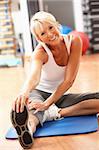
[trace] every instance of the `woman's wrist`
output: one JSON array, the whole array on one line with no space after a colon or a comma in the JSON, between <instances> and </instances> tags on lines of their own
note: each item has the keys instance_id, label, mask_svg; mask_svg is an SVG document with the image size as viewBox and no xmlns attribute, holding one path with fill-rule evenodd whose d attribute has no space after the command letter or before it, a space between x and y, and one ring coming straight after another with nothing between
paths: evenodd
<instances>
[{"instance_id":1,"label":"woman's wrist","mask_svg":"<svg viewBox=\"0 0 99 150\"><path fill-rule=\"evenodd\" d=\"M48 99L45 101L44 102L45 106L48 108L54 103L52 102Z\"/></svg>"},{"instance_id":2,"label":"woman's wrist","mask_svg":"<svg viewBox=\"0 0 99 150\"><path fill-rule=\"evenodd\" d=\"M20 93L20 95L23 95L27 97L29 96L29 91L27 90L21 90Z\"/></svg>"},{"instance_id":3,"label":"woman's wrist","mask_svg":"<svg viewBox=\"0 0 99 150\"><path fill-rule=\"evenodd\" d=\"M50 105L48 101L46 101L48 100L44 101L44 106L45 104L46 109L48 109Z\"/></svg>"}]
</instances>

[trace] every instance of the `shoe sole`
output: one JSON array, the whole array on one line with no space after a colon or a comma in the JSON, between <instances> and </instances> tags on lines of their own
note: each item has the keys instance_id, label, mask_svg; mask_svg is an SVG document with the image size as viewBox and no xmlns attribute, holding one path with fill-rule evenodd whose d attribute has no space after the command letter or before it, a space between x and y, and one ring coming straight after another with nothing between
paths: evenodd
<instances>
[{"instance_id":1,"label":"shoe sole","mask_svg":"<svg viewBox=\"0 0 99 150\"><path fill-rule=\"evenodd\" d=\"M28 119L28 112L26 106L24 106L24 111L22 113L18 113L12 110L11 113L11 121L18 135L18 139L21 145L24 149L28 149L32 147L33 143L33 138L30 133L27 125Z\"/></svg>"}]
</instances>

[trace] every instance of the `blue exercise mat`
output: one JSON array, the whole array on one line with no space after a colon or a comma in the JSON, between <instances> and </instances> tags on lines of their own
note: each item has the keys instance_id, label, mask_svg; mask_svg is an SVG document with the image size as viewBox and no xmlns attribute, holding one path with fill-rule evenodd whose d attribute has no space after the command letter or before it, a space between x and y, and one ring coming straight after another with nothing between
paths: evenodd
<instances>
[{"instance_id":1,"label":"blue exercise mat","mask_svg":"<svg viewBox=\"0 0 99 150\"><path fill-rule=\"evenodd\" d=\"M64 119L53 121L49 121L44 123L43 127L41 127L37 128L37 130L33 136L34 137L39 137L56 136L62 135L75 134L79 134L93 132L98 130L98 120L96 115L87 115L89 116L85 116L69 117L65 117ZM10 128L7 133L5 137L7 138L5 139L17 139L17 134L14 128Z\"/></svg>"}]
</instances>

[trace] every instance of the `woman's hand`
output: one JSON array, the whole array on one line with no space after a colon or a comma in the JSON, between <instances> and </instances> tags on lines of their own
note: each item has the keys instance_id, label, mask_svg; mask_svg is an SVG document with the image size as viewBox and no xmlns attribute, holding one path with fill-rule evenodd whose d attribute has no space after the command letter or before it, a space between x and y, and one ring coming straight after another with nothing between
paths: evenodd
<instances>
[{"instance_id":1,"label":"woman's hand","mask_svg":"<svg viewBox=\"0 0 99 150\"><path fill-rule=\"evenodd\" d=\"M19 94L16 98L13 103L13 110L17 112L17 113L22 112L23 112L24 108L24 104L25 106L28 101L28 95L26 94L20 93L22 94Z\"/></svg>"},{"instance_id":2,"label":"woman's hand","mask_svg":"<svg viewBox=\"0 0 99 150\"><path fill-rule=\"evenodd\" d=\"M38 112L39 111L43 111L47 109L48 109L49 106L48 106L46 102L34 102L31 100L29 100L28 108L29 110L34 109L36 109L34 113L34 114Z\"/></svg>"}]
</instances>

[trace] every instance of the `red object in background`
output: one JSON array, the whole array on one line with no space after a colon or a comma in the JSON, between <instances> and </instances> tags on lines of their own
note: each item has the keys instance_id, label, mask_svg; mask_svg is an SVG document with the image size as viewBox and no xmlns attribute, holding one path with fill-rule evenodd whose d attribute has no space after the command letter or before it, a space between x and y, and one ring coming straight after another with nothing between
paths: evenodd
<instances>
[{"instance_id":1,"label":"red object in background","mask_svg":"<svg viewBox=\"0 0 99 150\"><path fill-rule=\"evenodd\" d=\"M85 54L89 47L89 39L87 35L85 33L76 31L73 31L69 33L75 36L79 36L78 35L81 37L82 41L82 55Z\"/></svg>"}]
</instances>

